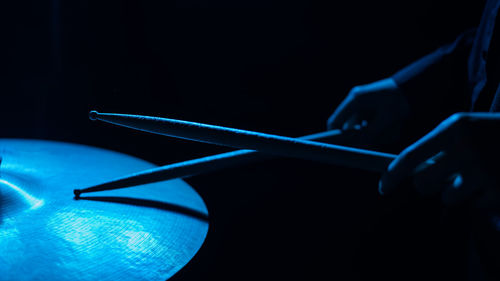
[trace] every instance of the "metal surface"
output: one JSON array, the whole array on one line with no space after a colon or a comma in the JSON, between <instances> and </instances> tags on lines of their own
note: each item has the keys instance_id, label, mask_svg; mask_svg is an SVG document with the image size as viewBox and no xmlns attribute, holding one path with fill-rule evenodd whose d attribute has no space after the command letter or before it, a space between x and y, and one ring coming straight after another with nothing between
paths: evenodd
<instances>
[{"instance_id":1,"label":"metal surface","mask_svg":"<svg viewBox=\"0 0 500 281\"><path fill-rule=\"evenodd\" d=\"M87 146L56 142L30 140L0 139L0 154L3 159L0 168L0 280L165 280L182 268L195 254L202 245L208 230L208 212L202 199L189 185L179 179L145 185L139 189L114 190L99 193L99 197L83 196L78 200L73 199L73 189L98 184L114 178L154 167L154 165L139 159L119 153Z\"/></svg>"}]
</instances>

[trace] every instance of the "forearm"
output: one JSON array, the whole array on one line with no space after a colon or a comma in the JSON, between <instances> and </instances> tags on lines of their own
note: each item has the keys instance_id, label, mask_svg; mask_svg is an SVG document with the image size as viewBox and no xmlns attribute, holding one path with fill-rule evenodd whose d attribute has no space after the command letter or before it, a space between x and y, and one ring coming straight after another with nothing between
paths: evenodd
<instances>
[{"instance_id":1,"label":"forearm","mask_svg":"<svg viewBox=\"0 0 500 281\"><path fill-rule=\"evenodd\" d=\"M467 104L469 102L467 96L467 60L475 33L475 29L470 29L463 33L452 43L442 47L411 64L397 72L392 77L409 102L411 113L422 118L422 114L427 115L438 115L432 117L437 123L452 113L458 111L464 111L468 109Z\"/></svg>"},{"instance_id":2,"label":"forearm","mask_svg":"<svg viewBox=\"0 0 500 281\"><path fill-rule=\"evenodd\" d=\"M470 29L460 35L453 43L446 45L410 64L391 76L408 102L409 106L409 118L403 132L403 142L411 143L429 131L440 122L452 114L459 111L468 111L470 102L469 95L467 73L467 62L472 44L475 34L475 29Z\"/></svg>"}]
</instances>

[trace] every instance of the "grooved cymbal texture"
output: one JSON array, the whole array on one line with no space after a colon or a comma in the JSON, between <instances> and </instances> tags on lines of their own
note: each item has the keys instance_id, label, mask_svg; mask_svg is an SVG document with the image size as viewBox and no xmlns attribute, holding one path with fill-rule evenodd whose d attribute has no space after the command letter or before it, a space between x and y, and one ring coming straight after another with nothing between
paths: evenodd
<instances>
[{"instance_id":1,"label":"grooved cymbal texture","mask_svg":"<svg viewBox=\"0 0 500 281\"><path fill-rule=\"evenodd\" d=\"M139 186L133 188L86 194L78 200L73 199L73 189L87 187L135 172L154 167L151 163L120 153L88 146L50 141L11 139L0 139L0 155L4 158L0 167L0 280L166 280L182 268L195 254L203 244L208 230L208 211L202 199L188 184L179 179Z\"/></svg>"}]
</instances>

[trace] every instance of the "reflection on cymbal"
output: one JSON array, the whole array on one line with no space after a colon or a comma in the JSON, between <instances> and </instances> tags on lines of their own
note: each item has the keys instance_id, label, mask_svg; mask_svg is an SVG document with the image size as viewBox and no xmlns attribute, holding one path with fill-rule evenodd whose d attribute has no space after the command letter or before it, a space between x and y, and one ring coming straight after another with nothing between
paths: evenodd
<instances>
[{"instance_id":1,"label":"reflection on cymbal","mask_svg":"<svg viewBox=\"0 0 500 281\"><path fill-rule=\"evenodd\" d=\"M174 180L146 185L138 191L130 190L119 190L102 192L99 197L84 197L79 200L73 200L73 189L97 184L121 175L152 168L154 165L127 155L87 146L56 142L30 140L0 139L0 149L3 159L0 169L0 280L166 280L182 268L195 254L204 242L208 229L208 213L202 198L183 180Z\"/></svg>"},{"instance_id":2,"label":"reflection on cymbal","mask_svg":"<svg viewBox=\"0 0 500 281\"><path fill-rule=\"evenodd\" d=\"M0 184L17 193L23 200L24 201L29 205L29 209L35 209L41 207L44 203L44 201L33 196L29 194L14 184L3 179L0 179ZM6 199L5 202L7 201Z\"/></svg>"}]
</instances>

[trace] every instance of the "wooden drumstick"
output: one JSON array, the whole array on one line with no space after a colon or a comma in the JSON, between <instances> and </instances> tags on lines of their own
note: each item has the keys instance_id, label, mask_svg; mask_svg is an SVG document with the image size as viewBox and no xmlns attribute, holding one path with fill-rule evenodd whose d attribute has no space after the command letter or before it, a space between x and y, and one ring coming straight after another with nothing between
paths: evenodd
<instances>
[{"instance_id":1,"label":"wooden drumstick","mask_svg":"<svg viewBox=\"0 0 500 281\"><path fill-rule=\"evenodd\" d=\"M214 171L259 160L271 159L272 155L262 154L254 150L248 150L244 149L200 158L176 163L163 166L139 172L107 182L83 189L77 189L73 191L77 197L82 193L94 192L124 188L177 178L184 178ZM333 130L300 137L300 139L307 140L312 140L337 143L337 144L346 143L354 143L359 138L360 132L356 129L351 130Z\"/></svg>"},{"instance_id":2,"label":"wooden drumstick","mask_svg":"<svg viewBox=\"0 0 500 281\"><path fill-rule=\"evenodd\" d=\"M118 125L148 132L174 137L244 149L250 149L274 155L306 159L315 161L379 172L385 171L386 167L396 156L391 154L343 146L323 143L269 134L192 122L172 119L146 116L122 114L102 113L92 111L89 116L93 120L99 120Z\"/></svg>"}]
</instances>

